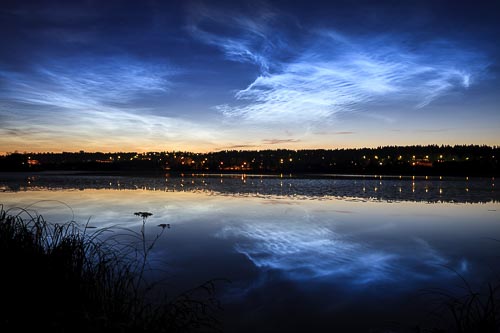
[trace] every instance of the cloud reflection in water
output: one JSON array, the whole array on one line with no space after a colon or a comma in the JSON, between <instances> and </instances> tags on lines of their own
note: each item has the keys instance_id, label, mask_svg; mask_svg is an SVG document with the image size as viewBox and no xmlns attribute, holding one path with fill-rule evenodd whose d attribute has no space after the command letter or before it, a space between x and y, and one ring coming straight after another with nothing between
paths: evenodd
<instances>
[{"instance_id":1,"label":"cloud reflection in water","mask_svg":"<svg viewBox=\"0 0 500 333\"><path fill-rule=\"evenodd\" d=\"M224 238L235 238L235 250L244 255L257 267L263 271L274 270L280 271L288 278L292 280L306 280L310 279L335 278L335 281L347 280L352 284L360 285L377 283L427 279L443 274L452 275L451 271L444 269L446 265L454 266L450 261L424 240L416 238L411 240L397 254L394 249L388 250L377 248L351 239L338 233L326 226L296 223L271 223L253 222L239 225L225 226L217 236ZM463 271L464 264L460 264L458 270Z\"/></svg>"}]
</instances>

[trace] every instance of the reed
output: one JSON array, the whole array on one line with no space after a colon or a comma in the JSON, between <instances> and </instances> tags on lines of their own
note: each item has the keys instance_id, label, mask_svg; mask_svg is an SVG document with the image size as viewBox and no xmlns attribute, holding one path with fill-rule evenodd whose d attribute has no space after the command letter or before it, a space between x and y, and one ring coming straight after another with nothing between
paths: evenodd
<instances>
[{"instance_id":1,"label":"reed","mask_svg":"<svg viewBox=\"0 0 500 333\"><path fill-rule=\"evenodd\" d=\"M496 333L500 332L500 281L488 282L477 288L472 287L470 283L459 273L451 268L461 281L458 291L440 288L434 288L423 290L422 294L430 299L430 315L431 323L419 327L415 332L442 333Z\"/></svg>"},{"instance_id":2,"label":"reed","mask_svg":"<svg viewBox=\"0 0 500 333\"><path fill-rule=\"evenodd\" d=\"M152 290L159 291L144 279L144 273L148 266L148 253L166 228L162 224L160 232L152 242L147 241L144 230L147 217L143 216L143 224L140 232L129 231L129 235L142 243L140 247L123 243L124 237L103 237L110 229L91 229L88 224L83 227L74 222L59 224L48 223L41 215L32 215L26 211L27 218L7 211L0 204L0 259L1 267L0 328L1 332L38 331L43 330L51 332L168 332L217 331L221 328L217 316L220 306L215 296L215 279L173 297L167 297L166 291L162 291L162 296L150 295Z\"/></svg>"}]
</instances>

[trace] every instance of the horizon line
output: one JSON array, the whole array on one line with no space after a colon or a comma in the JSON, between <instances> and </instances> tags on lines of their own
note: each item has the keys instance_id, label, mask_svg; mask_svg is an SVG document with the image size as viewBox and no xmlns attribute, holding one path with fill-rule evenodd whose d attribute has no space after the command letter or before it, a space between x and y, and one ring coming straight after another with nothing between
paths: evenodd
<instances>
[{"instance_id":1,"label":"horizon line","mask_svg":"<svg viewBox=\"0 0 500 333\"><path fill-rule=\"evenodd\" d=\"M398 148L425 147L452 147L450 148L459 147L486 147L496 149L500 147L500 144L496 145L482 144L476 144L428 144L424 145L420 144L408 145L387 145L372 147L365 147L321 148L302 148L298 149L286 148L276 148L254 149L219 149L205 152L185 150L162 150L140 151L128 151L124 150L120 151L87 151L83 149L74 151L67 151L63 150L59 151L21 151L16 150L8 152L0 152L0 156L7 156L13 154L47 154L45 153L55 154L72 153L70 154L87 153L103 153L107 154L126 153L134 153L138 154L149 153L160 153L177 152L199 154L207 154L223 152L248 152L271 151L278 151L282 150L289 151L325 151L348 150L359 150L368 149L372 150L397 147Z\"/></svg>"}]
</instances>

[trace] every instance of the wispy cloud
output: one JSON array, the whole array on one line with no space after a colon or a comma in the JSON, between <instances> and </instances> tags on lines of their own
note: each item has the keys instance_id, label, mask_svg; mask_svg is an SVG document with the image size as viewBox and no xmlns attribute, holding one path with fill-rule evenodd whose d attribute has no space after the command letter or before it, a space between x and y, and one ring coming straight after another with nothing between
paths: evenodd
<instances>
[{"instance_id":1,"label":"wispy cloud","mask_svg":"<svg viewBox=\"0 0 500 333\"><path fill-rule=\"evenodd\" d=\"M338 113L367 109L371 103L406 103L418 108L422 108L441 96L453 90L468 88L483 64L477 65L472 55L460 54L460 50L455 51L459 56L449 53L452 59L441 59L435 56L440 50L426 50L421 54L413 54L396 46L363 45L368 42L363 41L353 47L336 41L328 48L326 37L318 37L323 47L314 46L292 62L283 65L283 70L261 75L245 89L236 93L235 98L242 103L221 109L226 116L234 116L256 121L293 121L299 123L322 120Z\"/></svg>"},{"instance_id":2,"label":"wispy cloud","mask_svg":"<svg viewBox=\"0 0 500 333\"><path fill-rule=\"evenodd\" d=\"M317 225L313 223L287 223L286 229L279 223L269 221L265 223L246 223L235 226L225 226L217 236L224 238L236 237L239 241L235 246L236 251L245 255L253 264L262 269L278 270L286 274L290 279L297 280L326 277L346 278L353 284L370 284L402 279L409 281L421 279L427 279L433 276L444 274L448 276L453 274L442 269L443 265L450 264L449 260L424 240L416 239L410 244L416 248L406 252L396 253L380 249L376 249L361 242L352 240L329 227ZM460 264L463 270L466 265ZM456 261L451 264L456 265Z\"/></svg>"},{"instance_id":3,"label":"wispy cloud","mask_svg":"<svg viewBox=\"0 0 500 333\"><path fill-rule=\"evenodd\" d=\"M356 132L352 131L316 131L312 133L316 135L347 135L356 134Z\"/></svg>"},{"instance_id":4,"label":"wispy cloud","mask_svg":"<svg viewBox=\"0 0 500 333\"><path fill-rule=\"evenodd\" d=\"M177 72L167 66L142 62L126 58L114 58L82 59L66 62L40 64L31 72L27 73L0 71L0 105L2 117L0 132L6 134L10 142L0 141L0 147L15 147L28 150L45 150L76 149L83 146L87 149L114 150L124 147L137 150L159 149L171 147L181 148L187 143L200 149L206 149L219 134L210 128L179 117L153 115L150 109L158 105L141 105L137 100L161 94L168 94L172 85L171 78Z\"/></svg>"},{"instance_id":5,"label":"wispy cloud","mask_svg":"<svg viewBox=\"0 0 500 333\"><path fill-rule=\"evenodd\" d=\"M452 128L438 128L434 129L415 129L414 132L417 133L438 133L447 132L452 130Z\"/></svg>"},{"instance_id":6,"label":"wispy cloud","mask_svg":"<svg viewBox=\"0 0 500 333\"><path fill-rule=\"evenodd\" d=\"M213 11L197 17L203 18L191 25L192 31L204 42L219 47L230 60L257 64L261 67L256 79L245 88L235 92L235 102L217 106L218 110L226 116L253 122L272 122L306 124L324 121L339 113L368 110L372 105L400 105L422 108L448 93L466 89L481 79L482 72L487 65L482 55L474 51L467 50L449 41L430 41L422 45L407 46L401 37L391 35L359 37L347 35L334 30L315 30L301 31L301 35L285 36L279 28L279 21L270 14L259 20L223 17ZM206 21L213 25L233 27L232 34L228 36L225 29L210 29Z\"/></svg>"},{"instance_id":7,"label":"wispy cloud","mask_svg":"<svg viewBox=\"0 0 500 333\"><path fill-rule=\"evenodd\" d=\"M283 19L284 15L267 6L253 6L247 9L252 12L257 19L250 18L234 12L220 11L199 4L191 9L190 21L187 28L193 37L203 42L220 48L228 59L239 62L252 63L259 66L261 73L268 73L276 64L272 58L280 53L282 54L289 48L282 36L284 30L279 31L273 28Z\"/></svg>"},{"instance_id":8,"label":"wispy cloud","mask_svg":"<svg viewBox=\"0 0 500 333\"><path fill-rule=\"evenodd\" d=\"M273 145L277 144L290 143L295 143L301 141L298 139L263 139L262 142L264 144Z\"/></svg>"},{"instance_id":9,"label":"wispy cloud","mask_svg":"<svg viewBox=\"0 0 500 333\"><path fill-rule=\"evenodd\" d=\"M116 151L123 149L130 151L142 151L178 149L189 147L204 150L211 148L215 141L220 140L218 132L206 126L178 118L135 113L109 108L105 110L81 110L62 113L58 110L42 109L35 113L8 116L0 126L0 151L8 151L14 147L19 150L34 151L53 151L87 149L85 150ZM13 136L13 132L19 134Z\"/></svg>"},{"instance_id":10,"label":"wispy cloud","mask_svg":"<svg viewBox=\"0 0 500 333\"><path fill-rule=\"evenodd\" d=\"M245 255L258 267L284 271L293 279L315 278L325 276L354 276L353 283L364 283L381 279L390 279L391 261L396 258L392 255L387 253L368 251L358 244L350 242L326 227L312 227L308 225L291 224L285 229L273 223L255 224L249 225L244 225L237 227L225 227L218 236L223 237L237 237L242 240L236 245L236 250Z\"/></svg>"},{"instance_id":11,"label":"wispy cloud","mask_svg":"<svg viewBox=\"0 0 500 333\"><path fill-rule=\"evenodd\" d=\"M19 101L24 103L37 105L47 105L55 107L77 109L100 108L106 105L115 104L125 104L142 95L167 92L171 85L171 76L175 74L174 70L165 65L151 64L131 59L115 57L111 58L83 58L53 61L37 65L31 72L23 73L0 71L0 83L2 87L0 98Z\"/></svg>"},{"instance_id":12,"label":"wispy cloud","mask_svg":"<svg viewBox=\"0 0 500 333\"><path fill-rule=\"evenodd\" d=\"M258 147L256 145L248 144L239 144L237 145L231 145L215 149L216 151L219 150L223 150L240 149L246 149Z\"/></svg>"}]
</instances>

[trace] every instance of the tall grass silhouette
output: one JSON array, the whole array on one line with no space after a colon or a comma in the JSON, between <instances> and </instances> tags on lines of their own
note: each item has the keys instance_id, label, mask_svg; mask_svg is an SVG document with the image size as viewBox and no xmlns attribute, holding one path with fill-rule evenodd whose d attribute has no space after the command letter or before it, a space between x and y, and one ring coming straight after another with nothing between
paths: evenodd
<instances>
[{"instance_id":1,"label":"tall grass silhouette","mask_svg":"<svg viewBox=\"0 0 500 333\"><path fill-rule=\"evenodd\" d=\"M426 328L419 328L416 332L443 333L447 332L460 333L496 333L500 332L500 281L495 281L484 283L482 287L476 288L472 287L465 277L455 270L448 267L448 269L452 270L460 280L461 284L458 292L442 288L434 288L423 290L423 294L431 298L433 304L431 312L433 324Z\"/></svg>"},{"instance_id":2,"label":"tall grass silhouette","mask_svg":"<svg viewBox=\"0 0 500 333\"><path fill-rule=\"evenodd\" d=\"M158 225L161 229L154 240L148 242L145 233L147 214L136 214L144 219L140 232L126 230L131 237L137 240L140 246L134 246L130 243L123 243L120 237L103 237L109 228L91 230L88 224L82 227L74 222L59 224L48 223L42 216L24 211L28 217L23 217L19 214L12 214L0 204L0 261L1 267L0 328L1 332L16 332L30 330L57 332L168 332L217 331L221 328L217 316L220 306L215 296L216 280L211 280L173 297L167 297L166 293L159 294L144 277L149 253L168 225L164 224Z\"/></svg>"}]
</instances>

